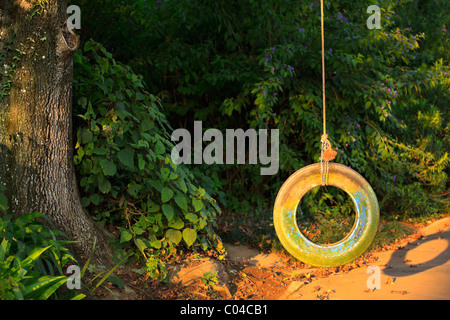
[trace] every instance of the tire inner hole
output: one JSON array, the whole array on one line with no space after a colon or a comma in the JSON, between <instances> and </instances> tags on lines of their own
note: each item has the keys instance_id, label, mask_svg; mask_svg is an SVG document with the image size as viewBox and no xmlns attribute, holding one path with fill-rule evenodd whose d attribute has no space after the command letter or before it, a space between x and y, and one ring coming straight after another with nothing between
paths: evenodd
<instances>
[{"instance_id":1,"label":"tire inner hole","mask_svg":"<svg viewBox=\"0 0 450 320\"><path fill-rule=\"evenodd\" d=\"M312 189L302 198L297 208L296 215L297 226L304 236L314 243L321 245L328 244L332 244L340 241L346 237L351 231L355 223L356 215L354 204L350 196L344 191L336 187L330 186L323 187L321 186Z\"/></svg>"}]
</instances>

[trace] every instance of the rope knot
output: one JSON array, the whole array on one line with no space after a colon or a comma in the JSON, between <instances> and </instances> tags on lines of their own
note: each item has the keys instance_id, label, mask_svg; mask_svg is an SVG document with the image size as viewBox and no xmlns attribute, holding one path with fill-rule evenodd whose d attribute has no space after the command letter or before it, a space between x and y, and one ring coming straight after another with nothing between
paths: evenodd
<instances>
[{"instance_id":1,"label":"rope knot","mask_svg":"<svg viewBox=\"0 0 450 320\"><path fill-rule=\"evenodd\" d=\"M321 160L324 161L332 161L336 158L337 154L337 152L336 151L332 149L330 141L328 140L328 136L327 134L323 134L321 139L322 145L322 151Z\"/></svg>"}]
</instances>

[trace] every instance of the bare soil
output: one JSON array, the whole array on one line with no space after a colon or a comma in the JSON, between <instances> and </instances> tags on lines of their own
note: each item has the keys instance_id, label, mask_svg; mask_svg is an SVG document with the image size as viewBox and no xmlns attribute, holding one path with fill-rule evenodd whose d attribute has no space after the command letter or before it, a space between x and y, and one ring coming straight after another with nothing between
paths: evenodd
<instances>
[{"instance_id":1,"label":"bare soil","mask_svg":"<svg viewBox=\"0 0 450 320\"><path fill-rule=\"evenodd\" d=\"M387 300L414 299L428 300L435 299L450 300L450 216L439 220L425 224L409 225L414 231L410 234L389 244L375 247L352 263L336 268L315 268L304 264L283 253L264 252L260 249L238 244L225 244L229 257L224 261L219 261L211 257L192 254L181 257L179 262L171 266L167 283L151 280L132 271L132 267L122 268L118 274L126 287L119 291L116 285L109 283L104 287L97 290L93 298L102 299L163 300L281 300L328 300L339 299L364 300L380 299ZM375 290L370 290L367 284L370 277L374 275L367 272L370 266L378 266L381 287Z\"/></svg>"}]
</instances>

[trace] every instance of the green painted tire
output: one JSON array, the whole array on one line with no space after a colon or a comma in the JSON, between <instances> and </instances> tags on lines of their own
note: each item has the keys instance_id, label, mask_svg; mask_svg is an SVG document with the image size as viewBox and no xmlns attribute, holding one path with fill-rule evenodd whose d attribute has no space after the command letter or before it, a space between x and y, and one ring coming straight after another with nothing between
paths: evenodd
<instances>
[{"instance_id":1,"label":"green painted tire","mask_svg":"<svg viewBox=\"0 0 450 320\"><path fill-rule=\"evenodd\" d=\"M337 243L326 245L318 245L309 240L300 232L296 220L296 213L298 205L305 194L312 189L322 185L322 180L320 164L318 163L303 168L292 175L282 186L277 196L274 208L274 225L280 242L289 253L299 260L307 264L318 267L335 267L352 262L366 251L372 242L377 231L379 220L379 208L376 196L371 186L360 174L346 166L334 163L329 163L329 185L337 187L347 192L355 204L356 212L356 218L352 229L346 237Z\"/></svg>"}]
</instances>

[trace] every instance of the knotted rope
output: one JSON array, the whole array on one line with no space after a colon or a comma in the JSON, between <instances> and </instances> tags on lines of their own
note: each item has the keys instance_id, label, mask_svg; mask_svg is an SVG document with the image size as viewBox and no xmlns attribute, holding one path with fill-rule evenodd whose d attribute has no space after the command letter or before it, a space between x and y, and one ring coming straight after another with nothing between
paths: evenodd
<instances>
[{"instance_id":1,"label":"knotted rope","mask_svg":"<svg viewBox=\"0 0 450 320\"><path fill-rule=\"evenodd\" d=\"M325 44L324 21L324 7L323 0L321 0L321 26L322 54L322 83L323 105L323 134L321 137L321 159L320 157L321 164L322 186L328 185L328 178L329 174L328 167L329 162L335 159L338 153L332 149L330 141L328 139L326 124L326 89L325 66Z\"/></svg>"}]
</instances>

